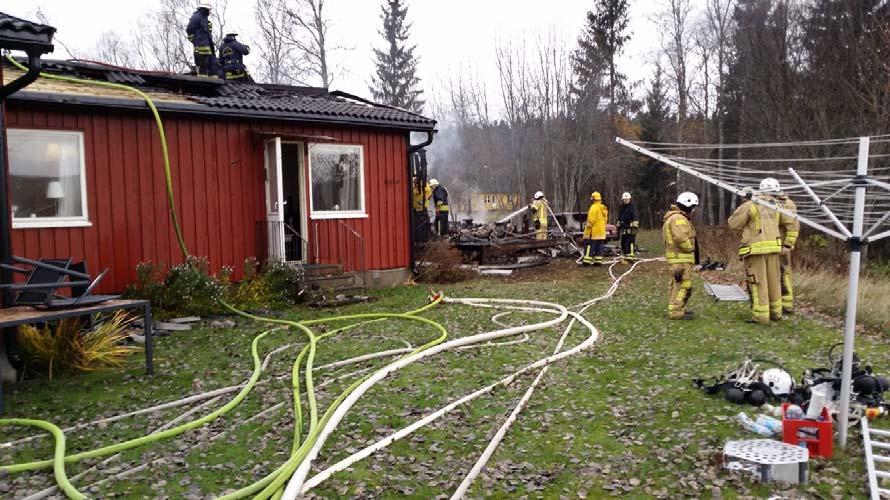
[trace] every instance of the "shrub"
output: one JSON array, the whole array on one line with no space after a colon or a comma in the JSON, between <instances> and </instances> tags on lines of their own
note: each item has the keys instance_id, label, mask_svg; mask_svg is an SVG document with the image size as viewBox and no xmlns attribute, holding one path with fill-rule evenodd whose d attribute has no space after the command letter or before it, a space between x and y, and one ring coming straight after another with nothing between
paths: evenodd
<instances>
[{"instance_id":1,"label":"shrub","mask_svg":"<svg viewBox=\"0 0 890 500\"><path fill-rule=\"evenodd\" d=\"M262 266L255 258L251 257L245 261L243 279L231 288L228 298L229 302L237 307L250 310L259 309L273 309L291 306L299 302L302 296L304 271L301 267L294 267L282 262L269 262Z\"/></svg>"},{"instance_id":2,"label":"shrub","mask_svg":"<svg viewBox=\"0 0 890 500\"><path fill-rule=\"evenodd\" d=\"M215 277L209 273L209 261L205 258L189 257L188 261L174 266L164 273L163 267L148 263L142 263L137 266L137 281L126 290L125 297L150 300L157 317L167 317L181 315L195 315L218 314L224 312L218 301L224 297L230 284L231 269L223 268Z\"/></svg>"},{"instance_id":3,"label":"shrub","mask_svg":"<svg viewBox=\"0 0 890 500\"><path fill-rule=\"evenodd\" d=\"M128 336L125 330L134 318L120 310L105 321L100 323L92 330L84 330L82 318L72 318L64 319L54 324L47 324L40 328L30 325L19 327L20 341L29 361L29 366L39 371L45 371L51 380L55 372L82 372L121 367L130 355L141 350L140 347L122 345ZM99 321L95 316L93 321Z\"/></svg>"},{"instance_id":4,"label":"shrub","mask_svg":"<svg viewBox=\"0 0 890 500\"><path fill-rule=\"evenodd\" d=\"M418 281L426 283L455 283L469 279L475 274L467 264L467 260L461 252L446 241L436 241L428 244L424 250L419 254L418 259L421 263L418 267L417 276Z\"/></svg>"}]
</instances>

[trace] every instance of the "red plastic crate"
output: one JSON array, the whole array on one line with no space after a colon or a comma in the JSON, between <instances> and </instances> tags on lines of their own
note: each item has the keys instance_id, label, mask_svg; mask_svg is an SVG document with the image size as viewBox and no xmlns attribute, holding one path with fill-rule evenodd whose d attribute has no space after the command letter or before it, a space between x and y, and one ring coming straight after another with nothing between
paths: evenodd
<instances>
[{"instance_id":1,"label":"red plastic crate","mask_svg":"<svg viewBox=\"0 0 890 500\"><path fill-rule=\"evenodd\" d=\"M782 410L783 432L783 442L794 445L805 442L809 451L810 457L814 457L831 458L833 454L833 425L830 413L827 408L823 408L822 413L823 420L821 421L802 419L786 419L785 414L790 403L782 403ZM816 430L816 436L798 436L798 431L803 428Z\"/></svg>"}]
</instances>

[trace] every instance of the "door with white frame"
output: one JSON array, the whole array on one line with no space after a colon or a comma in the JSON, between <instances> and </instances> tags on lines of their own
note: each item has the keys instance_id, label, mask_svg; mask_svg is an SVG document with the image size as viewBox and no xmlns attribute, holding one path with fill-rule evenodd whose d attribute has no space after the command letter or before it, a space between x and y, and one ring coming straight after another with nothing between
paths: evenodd
<instances>
[{"instance_id":1,"label":"door with white frame","mask_svg":"<svg viewBox=\"0 0 890 500\"><path fill-rule=\"evenodd\" d=\"M298 142L282 141L279 136L265 142L266 191L268 247L268 258L275 261L292 262L303 262L307 261L308 247L304 163L304 145Z\"/></svg>"},{"instance_id":2,"label":"door with white frame","mask_svg":"<svg viewBox=\"0 0 890 500\"><path fill-rule=\"evenodd\" d=\"M278 136L264 142L266 191L266 213L268 241L268 260L273 261L285 261L283 204L282 169L281 140Z\"/></svg>"}]
</instances>

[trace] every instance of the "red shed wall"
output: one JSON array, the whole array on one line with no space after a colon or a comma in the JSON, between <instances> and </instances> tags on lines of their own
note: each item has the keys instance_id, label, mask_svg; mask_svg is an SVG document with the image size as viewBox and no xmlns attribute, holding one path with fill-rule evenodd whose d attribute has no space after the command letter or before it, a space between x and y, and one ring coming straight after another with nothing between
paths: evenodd
<instances>
[{"instance_id":1,"label":"red shed wall","mask_svg":"<svg viewBox=\"0 0 890 500\"><path fill-rule=\"evenodd\" d=\"M380 129L303 125L284 122L260 122L163 116L172 167L175 199L187 245L192 255L208 257L213 270L232 265L238 278L245 258L258 255L257 223L265 219L265 187L262 142L257 139L255 131L334 137L335 143L358 144L364 146L366 207L367 219L309 220L309 240L318 237L318 262L343 263L349 271L360 268L363 250L367 270L407 268L409 261L407 133ZM168 213L161 150L154 122L147 113L28 108L9 104L6 127L83 131L90 228L13 229L12 234L13 253L32 258L72 257L86 260L91 272L107 267L111 269L101 285L102 291L121 291L135 279L136 264L149 261L168 265L182 262ZM363 236L363 249L343 224Z\"/></svg>"}]
</instances>

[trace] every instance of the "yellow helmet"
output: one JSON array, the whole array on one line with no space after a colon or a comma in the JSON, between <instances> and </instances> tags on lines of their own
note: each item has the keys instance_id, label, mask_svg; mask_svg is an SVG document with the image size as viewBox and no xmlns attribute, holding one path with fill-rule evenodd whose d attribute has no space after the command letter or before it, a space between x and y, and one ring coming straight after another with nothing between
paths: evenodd
<instances>
[{"instance_id":1,"label":"yellow helmet","mask_svg":"<svg viewBox=\"0 0 890 500\"><path fill-rule=\"evenodd\" d=\"M602 199L600 192L596 191L594 192L593 192L591 196L591 200L597 201L601 201Z\"/></svg>"}]
</instances>

